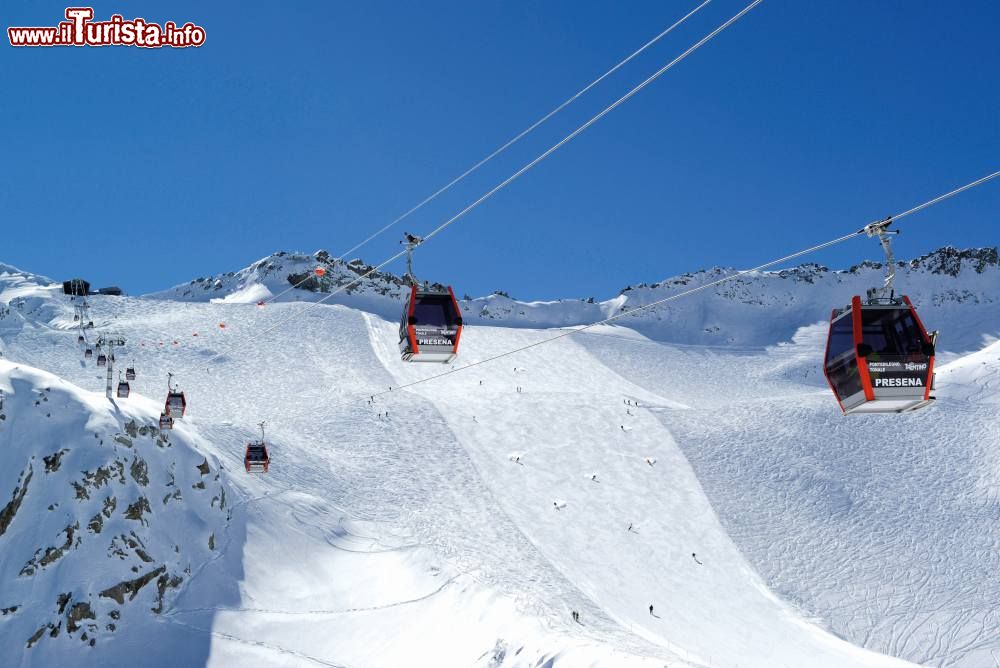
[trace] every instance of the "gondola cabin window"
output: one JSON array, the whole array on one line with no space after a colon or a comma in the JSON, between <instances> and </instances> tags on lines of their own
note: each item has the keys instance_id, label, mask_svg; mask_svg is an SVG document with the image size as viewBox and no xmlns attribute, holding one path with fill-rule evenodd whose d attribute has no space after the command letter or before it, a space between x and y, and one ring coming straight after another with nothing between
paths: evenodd
<instances>
[{"instance_id":1,"label":"gondola cabin window","mask_svg":"<svg viewBox=\"0 0 1000 668\"><path fill-rule=\"evenodd\" d=\"M843 400L863 390L855 354L855 350L852 317L849 310L832 323L830 331L826 363L827 376L839 399Z\"/></svg>"},{"instance_id":2,"label":"gondola cabin window","mask_svg":"<svg viewBox=\"0 0 1000 668\"><path fill-rule=\"evenodd\" d=\"M924 341L920 330L909 311L901 309L886 309L884 310L862 310L862 321L863 341L870 348L869 359L874 355L921 355Z\"/></svg>"},{"instance_id":3,"label":"gondola cabin window","mask_svg":"<svg viewBox=\"0 0 1000 668\"><path fill-rule=\"evenodd\" d=\"M415 324L418 328L422 326L449 329L453 329L455 325L452 315L452 297L448 294L424 296L416 303L414 310Z\"/></svg>"}]
</instances>

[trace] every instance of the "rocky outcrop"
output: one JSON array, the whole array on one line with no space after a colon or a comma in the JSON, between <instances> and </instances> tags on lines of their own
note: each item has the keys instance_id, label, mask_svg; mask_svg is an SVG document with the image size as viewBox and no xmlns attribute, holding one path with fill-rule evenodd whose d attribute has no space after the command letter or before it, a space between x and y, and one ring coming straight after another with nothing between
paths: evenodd
<instances>
[{"instance_id":1,"label":"rocky outcrop","mask_svg":"<svg viewBox=\"0 0 1000 668\"><path fill-rule=\"evenodd\" d=\"M13 492L11 501L0 511L0 536L3 536L13 521L27 493L29 484L33 475L33 471L29 463L27 468L21 475L18 483Z\"/></svg>"},{"instance_id":2,"label":"rocky outcrop","mask_svg":"<svg viewBox=\"0 0 1000 668\"><path fill-rule=\"evenodd\" d=\"M33 576L39 569L44 568L54 563L60 559L71 549L80 543L80 539L77 535L79 528L79 523L75 523L66 527L63 531L66 537L62 545L49 547L43 550L39 549L34 556L20 571L20 575L25 576Z\"/></svg>"},{"instance_id":3,"label":"rocky outcrop","mask_svg":"<svg viewBox=\"0 0 1000 668\"><path fill-rule=\"evenodd\" d=\"M98 594L102 597L111 599L115 601L120 605L124 605L127 596L129 600L133 600L140 591L147 585L155 579L166 572L166 566L161 566L135 579L124 581L106 589Z\"/></svg>"},{"instance_id":4,"label":"rocky outcrop","mask_svg":"<svg viewBox=\"0 0 1000 668\"><path fill-rule=\"evenodd\" d=\"M924 269L933 274L942 274L957 277L966 265L977 273L983 273L987 268L1000 266L1000 258L996 247L959 250L951 246L947 246L910 261L909 266L914 269Z\"/></svg>"}]
</instances>

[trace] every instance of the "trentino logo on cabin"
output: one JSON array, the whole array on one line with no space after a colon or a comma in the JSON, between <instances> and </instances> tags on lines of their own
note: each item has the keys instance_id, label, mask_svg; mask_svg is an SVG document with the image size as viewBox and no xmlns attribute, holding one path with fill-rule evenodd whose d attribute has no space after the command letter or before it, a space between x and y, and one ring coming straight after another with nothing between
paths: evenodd
<instances>
[{"instance_id":1,"label":"trentino logo on cabin","mask_svg":"<svg viewBox=\"0 0 1000 668\"><path fill-rule=\"evenodd\" d=\"M108 21L93 21L94 11L92 7L68 7L65 11L66 21L60 21L56 27L9 27L7 31L10 44L17 47L90 46L133 46L145 48L182 48L203 46L207 33L204 28L189 22L179 26L172 20L160 25L139 17L129 20L118 14L113 14Z\"/></svg>"}]
</instances>

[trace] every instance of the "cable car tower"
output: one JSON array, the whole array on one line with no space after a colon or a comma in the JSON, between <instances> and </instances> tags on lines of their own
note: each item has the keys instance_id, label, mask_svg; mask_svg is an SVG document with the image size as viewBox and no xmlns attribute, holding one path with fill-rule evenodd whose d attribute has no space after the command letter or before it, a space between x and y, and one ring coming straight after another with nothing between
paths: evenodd
<instances>
[{"instance_id":1,"label":"cable car tower","mask_svg":"<svg viewBox=\"0 0 1000 668\"><path fill-rule=\"evenodd\" d=\"M871 237L878 237L886 257L886 277L881 287L868 289L864 303L860 296L854 296L848 306L832 311L824 364L824 373L844 413L901 413L916 410L933 402L934 360L937 331L928 333L908 297L895 295L894 282L896 269L891 244L891 236L899 232L888 229L893 221L889 218L870 224L861 230Z\"/></svg>"},{"instance_id":2,"label":"cable car tower","mask_svg":"<svg viewBox=\"0 0 1000 668\"><path fill-rule=\"evenodd\" d=\"M96 344L99 350L106 351L104 355L106 358L106 395L111 400L114 380L114 364L115 358L114 349L117 347L125 347L126 341L123 336L115 334L101 335Z\"/></svg>"},{"instance_id":3,"label":"cable car tower","mask_svg":"<svg viewBox=\"0 0 1000 668\"><path fill-rule=\"evenodd\" d=\"M399 347L402 360L408 362L428 362L449 363L457 356L463 324L460 310L451 287L433 289L427 282L421 288L412 268L412 251L423 242L423 238L406 233L401 243L406 245L407 269L404 279L411 288L405 304L399 327Z\"/></svg>"},{"instance_id":4,"label":"cable car tower","mask_svg":"<svg viewBox=\"0 0 1000 668\"><path fill-rule=\"evenodd\" d=\"M78 343L86 343L86 333L89 311L89 306L84 295L78 303L75 297L71 297L74 301L74 320L79 331L78 336Z\"/></svg>"}]
</instances>

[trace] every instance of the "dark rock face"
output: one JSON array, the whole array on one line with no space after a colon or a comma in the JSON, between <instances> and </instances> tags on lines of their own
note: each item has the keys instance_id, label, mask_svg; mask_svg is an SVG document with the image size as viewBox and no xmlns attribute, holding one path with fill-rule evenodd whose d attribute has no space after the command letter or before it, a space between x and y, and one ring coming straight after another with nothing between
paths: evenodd
<instances>
[{"instance_id":1,"label":"dark rock face","mask_svg":"<svg viewBox=\"0 0 1000 668\"><path fill-rule=\"evenodd\" d=\"M142 588L166 572L166 566L161 566L156 569L148 573L132 580L124 581L99 593L101 597L114 599L119 605L124 605L126 594L129 600L133 600Z\"/></svg>"},{"instance_id":2,"label":"dark rock face","mask_svg":"<svg viewBox=\"0 0 1000 668\"><path fill-rule=\"evenodd\" d=\"M0 512L0 537L4 534L9 527L22 503L27 491L33 472L30 464L24 473L22 473L21 480L15 489L12 495L12 499Z\"/></svg>"},{"instance_id":3,"label":"dark rock face","mask_svg":"<svg viewBox=\"0 0 1000 668\"><path fill-rule=\"evenodd\" d=\"M130 467L130 474L137 484L144 487L149 484L148 467L147 463L140 457L136 456Z\"/></svg>"},{"instance_id":4,"label":"dark rock face","mask_svg":"<svg viewBox=\"0 0 1000 668\"><path fill-rule=\"evenodd\" d=\"M64 448L48 456L43 457L46 473L53 473L58 471L60 467L62 458L65 453L69 452L69 450Z\"/></svg>"},{"instance_id":5,"label":"dark rock face","mask_svg":"<svg viewBox=\"0 0 1000 668\"><path fill-rule=\"evenodd\" d=\"M302 273L290 273L287 277L288 283L298 288L312 292L328 291L328 289L324 290L324 285L320 278L314 274Z\"/></svg>"},{"instance_id":6,"label":"dark rock face","mask_svg":"<svg viewBox=\"0 0 1000 668\"><path fill-rule=\"evenodd\" d=\"M36 551L35 556L20 570L20 575L25 576L33 576L39 569L44 568L54 563L60 559L71 549L79 545L80 539L77 533L79 530L79 522L66 527L63 531L66 536L65 540L62 545L47 547L44 551L40 549Z\"/></svg>"},{"instance_id":7,"label":"dark rock face","mask_svg":"<svg viewBox=\"0 0 1000 668\"><path fill-rule=\"evenodd\" d=\"M157 614L162 613L164 606L164 598L165 594L168 589L176 589L183 581L182 577L175 575L171 575L167 573L163 573L157 580L157 605L151 610Z\"/></svg>"},{"instance_id":8,"label":"dark rock face","mask_svg":"<svg viewBox=\"0 0 1000 668\"><path fill-rule=\"evenodd\" d=\"M996 267L1000 262L997 247L959 250L951 246L947 246L915 259L908 264L915 269L923 268L934 274L942 274L956 277L965 265L970 266L977 273L982 273L989 267Z\"/></svg>"},{"instance_id":9,"label":"dark rock face","mask_svg":"<svg viewBox=\"0 0 1000 668\"><path fill-rule=\"evenodd\" d=\"M82 620L89 619L97 619L89 604L85 602L74 603L67 616L67 632L72 633L80 629L79 624Z\"/></svg>"},{"instance_id":10,"label":"dark rock face","mask_svg":"<svg viewBox=\"0 0 1000 668\"><path fill-rule=\"evenodd\" d=\"M144 517L144 515L151 512L150 506L147 497L141 497L128 506L124 514L124 518L141 522L145 524L147 523Z\"/></svg>"}]
</instances>

